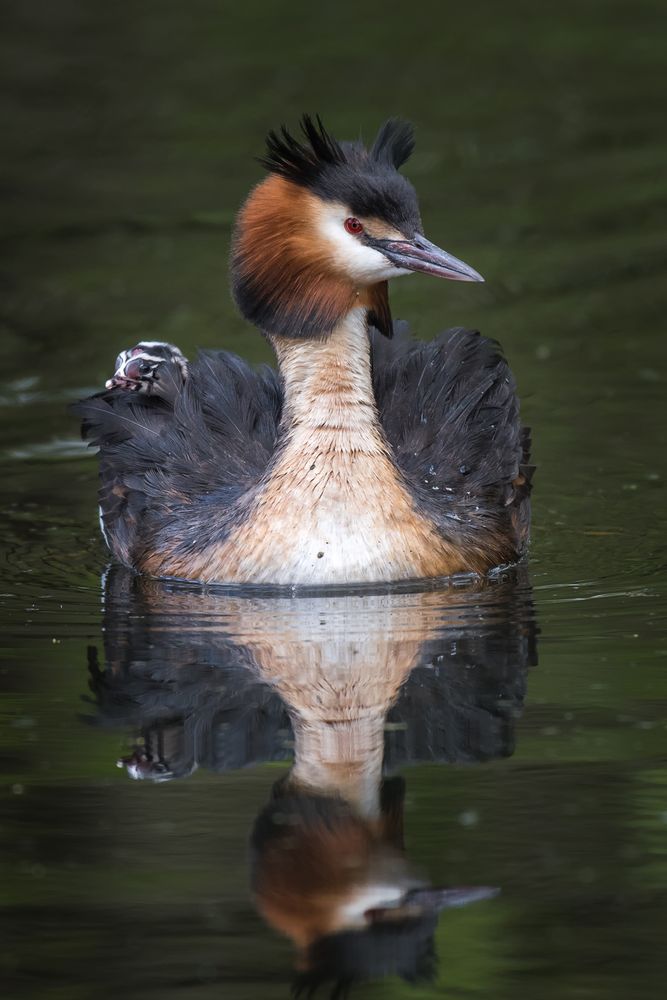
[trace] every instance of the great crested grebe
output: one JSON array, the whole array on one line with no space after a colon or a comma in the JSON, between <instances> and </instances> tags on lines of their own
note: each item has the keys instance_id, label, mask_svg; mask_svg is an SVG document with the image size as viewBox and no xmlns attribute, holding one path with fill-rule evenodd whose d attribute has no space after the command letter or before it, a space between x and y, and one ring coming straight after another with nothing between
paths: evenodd
<instances>
[{"instance_id":1,"label":"great crested grebe","mask_svg":"<svg viewBox=\"0 0 667 1000\"><path fill-rule=\"evenodd\" d=\"M241 313L264 333L275 351L279 370L256 370L229 352L203 352L191 365L173 345L147 341L121 354L106 390L79 404L85 438L101 450L100 520L105 540L116 559L142 573L208 582L307 585L396 581L485 571L522 557L529 535L529 434L520 424L514 381L497 345L473 331L452 328L428 344L393 335L387 280L414 270L454 280L481 281L481 275L424 238L415 189L398 171L414 147L412 126L392 119L383 125L371 148L335 141L320 123L303 116L299 142L285 130L269 134L263 164L270 174L249 195L237 218L231 256L232 290Z\"/></svg>"}]
</instances>

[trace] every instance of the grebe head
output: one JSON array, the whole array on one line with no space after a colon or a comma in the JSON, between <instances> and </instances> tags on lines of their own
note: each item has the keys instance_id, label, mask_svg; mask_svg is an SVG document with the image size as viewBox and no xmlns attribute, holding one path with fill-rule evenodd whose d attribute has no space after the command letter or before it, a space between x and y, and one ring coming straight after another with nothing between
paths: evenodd
<instances>
[{"instance_id":1,"label":"grebe head","mask_svg":"<svg viewBox=\"0 0 667 1000\"><path fill-rule=\"evenodd\" d=\"M106 383L107 390L119 388L150 395L158 389L160 373L174 366L183 380L185 379L187 362L179 348L166 342L150 341L142 341L132 348L122 351L116 358L114 375Z\"/></svg>"},{"instance_id":2,"label":"grebe head","mask_svg":"<svg viewBox=\"0 0 667 1000\"><path fill-rule=\"evenodd\" d=\"M235 299L243 315L268 333L294 337L327 335L354 305L367 303L373 308L376 290L390 279L414 270L462 282L484 280L474 269L428 241L423 234L416 193L408 180L397 171L414 149L414 136L411 124L389 119L381 128L370 150L359 143L339 143L326 131L318 117L316 123L305 115L300 123L304 139L296 140L285 128L269 134L263 163L270 175L253 190L238 216L232 252L232 286ZM380 328L389 335L390 331L380 315Z\"/></svg>"}]
</instances>

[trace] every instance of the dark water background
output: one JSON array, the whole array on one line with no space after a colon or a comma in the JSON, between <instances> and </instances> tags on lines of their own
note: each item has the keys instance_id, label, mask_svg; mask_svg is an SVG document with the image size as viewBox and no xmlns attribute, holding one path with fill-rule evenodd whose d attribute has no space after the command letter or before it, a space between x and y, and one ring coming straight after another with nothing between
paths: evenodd
<instances>
[{"instance_id":1,"label":"dark water background","mask_svg":"<svg viewBox=\"0 0 667 1000\"><path fill-rule=\"evenodd\" d=\"M405 751L396 761L407 782L407 851L435 884L497 884L501 897L442 916L436 938L440 962L436 983L412 989L395 979L358 989L370 997L619 998L663 996L667 887L667 644L664 591L667 133L664 126L665 11L659 2L419 4L191 1L102 4L9 0L0 37L2 89L0 430L2 701L2 955L9 999L286 997L292 949L255 914L248 889L247 833L286 763L274 760L238 770L213 757L189 779L161 784L133 782L113 765L141 728L100 723L97 705L86 703L89 645L105 664L101 575L107 559L96 529L96 460L82 448L65 406L108 378L118 349L144 338L172 340L190 354L197 346L230 348L256 361L268 359L265 344L235 313L226 288L226 257L234 212L261 169L252 161L268 128L318 109L335 135L369 137L387 114L408 116L418 124L418 147L407 171L420 194L426 233L486 275L485 286L446 284L417 275L394 284L392 306L425 339L448 325L475 326L502 342L517 376L537 463L529 611L510 625L538 631L539 664L525 672L526 692L513 707L511 734L485 756L468 730L438 763ZM457 636L488 639L509 609L479 615L474 598L461 597ZM151 613L130 598L119 619L150 629ZM150 659L130 627L122 662ZM367 621L349 612L346 634L365 634ZM201 639L202 622L190 608L186 626Z\"/></svg>"}]
</instances>

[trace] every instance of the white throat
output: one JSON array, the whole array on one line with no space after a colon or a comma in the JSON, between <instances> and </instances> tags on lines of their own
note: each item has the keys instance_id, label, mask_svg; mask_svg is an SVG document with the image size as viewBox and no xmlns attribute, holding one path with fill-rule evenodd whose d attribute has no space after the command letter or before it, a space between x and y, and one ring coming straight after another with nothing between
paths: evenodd
<instances>
[{"instance_id":1,"label":"white throat","mask_svg":"<svg viewBox=\"0 0 667 1000\"><path fill-rule=\"evenodd\" d=\"M349 312L340 324L326 339L301 341L272 338L285 384L285 404L283 423L289 434L289 447L320 456L324 450L351 453L386 453L386 447L380 427L372 385L369 338L366 317L366 307L360 305Z\"/></svg>"}]
</instances>

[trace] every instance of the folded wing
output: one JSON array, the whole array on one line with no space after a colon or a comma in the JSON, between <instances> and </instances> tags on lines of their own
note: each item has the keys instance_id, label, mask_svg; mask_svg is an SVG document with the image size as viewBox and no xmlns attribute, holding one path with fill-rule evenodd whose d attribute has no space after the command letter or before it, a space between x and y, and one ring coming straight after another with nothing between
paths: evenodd
<instances>
[{"instance_id":1,"label":"folded wing","mask_svg":"<svg viewBox=\"0 0 667 1000\"><path fill-rule=\"evenodd\" d=\"M529 465L530 437L528 429L521 426L514 379L497 343L482 337L478 332L459 328L448 330L429 343L410 341L404 328L398 325L393 342L373 336L373 363L374 385L381 421L398 465L419 507L437 523L444 535L463 546L497 546L500 561L512 561L521 556L528 542L530 516L529 495L533 466Z\"/></svg>"},{"instance_id":2,"label":"folded wing","mask_svg":"<svg viewBox=\"0 0 667 1000\"><path fill-rule=\"evenodd\" d=\"M82 417L82 436L100 451L100 506L101 524L106 541L116 558L130 567L140 564L142 552L150 550L158 536L163 544L170 538L195 547L230 530L239 499L260 479L274 450L283 397L276 373L267 367L258 371L228 352L204 352L190 365L186 381L175 380L171 390L161 395L146 395L115 389L103 392L77 404L73 410Z\"/></svg>"}]
</instances>

